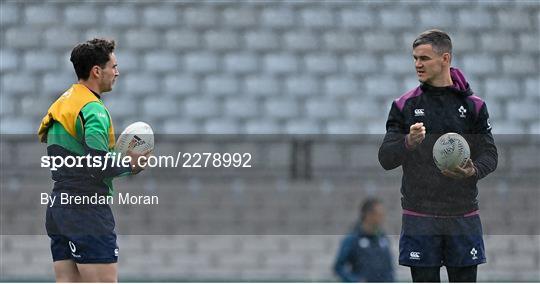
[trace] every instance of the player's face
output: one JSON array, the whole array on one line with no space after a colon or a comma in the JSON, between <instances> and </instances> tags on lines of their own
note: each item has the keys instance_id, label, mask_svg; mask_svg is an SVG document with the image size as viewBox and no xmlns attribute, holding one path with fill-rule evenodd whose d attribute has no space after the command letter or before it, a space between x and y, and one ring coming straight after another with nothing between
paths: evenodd
<instances>
[{"instance_id":1,"label":"player's face","mask_svg":"<svg viewBox=\"0 0 540 284\"><path fill-rule=\"evenodd\" d=\"M373 224L379 226L381 226L384 221L385 216L385 212L384 208L382 204L376 204L373 208L370 214L371 222Z\"/></svg>"},{"instance_id":2,"label":"player's face","mask_svg":"<svg viewBox=\"0 0 540 284\"><path fill-rule=\"evenodd\" d=\"M101 74L99 82L100 88L102 92L106 92L111 91L116 79L119 75L119 73L116 58L113 52L112 54L111 52L109 61L106 64L104 68L101 68Z\"/></svg>"},{"instance_id":3,"label":"player's face","mask_svg":"<svg viewBox=\"0 0 540 284\"><path fill-rule=\"evenodd\" d=\"M384 221L385 211L384 213L384 208L381 203L374 206L376 207L373 207L373 213L375 221L375 224L382 225L382 224Z\"/></svg>"},{"instance_id":4,"label":"player's face","mask_svg":"<svg viewBox=\"0 0 540 284\"><path fill-rule=\"evenodd\" d=\"M413 49L413 55L415 66L417 76L419 81L422 83L432 84L436 81L443 76L443 68L445 64L445 55L440 55L435 52L430 44L423 44L425 45L420 45Z\"/></svg>"}]
</instances>

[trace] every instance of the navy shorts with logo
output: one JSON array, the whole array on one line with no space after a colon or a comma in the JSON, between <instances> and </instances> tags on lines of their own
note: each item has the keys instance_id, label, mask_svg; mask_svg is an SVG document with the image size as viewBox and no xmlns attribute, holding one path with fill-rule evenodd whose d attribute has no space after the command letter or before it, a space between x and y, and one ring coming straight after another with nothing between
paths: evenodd
<instances>
[{"instance_id":1,"label":"navy shorts with logo","mask_svg":"<svg viewBox=\"0 0 540 284\"><path fill-rule=\"evenodd\" d=\"M116 242L115 223L110 205L89 205L73 207L57 207L56 205L52 207L47 206L46 219L46 228L48 236L51 238L51 249L53 261L65 260L70 259L78 263L116 263L118 259L118 247Z\"/></svg>"},{"instance_id":2,"label":"navy shorts with logo","mask_svg":"<svg viewBox=\"0 0 540 284\"><path fill-rule=\"evenodd\" d=\"M449 266L450 267L460 267L471 266L481 264L486 262L485 251L482 234L482 228L480 218L478 214L465 217L428 217L403 214L402 221L402 228L399 245L399 264L406 266L431 267Z\"/></svg>"}]
</instances>

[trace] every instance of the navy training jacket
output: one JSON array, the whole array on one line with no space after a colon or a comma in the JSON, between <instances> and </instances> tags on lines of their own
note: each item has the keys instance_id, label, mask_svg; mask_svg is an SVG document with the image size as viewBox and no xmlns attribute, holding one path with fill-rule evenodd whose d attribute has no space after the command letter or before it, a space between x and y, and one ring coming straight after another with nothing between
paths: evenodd
<instances>
[{"instance_id":1,"label":"navy training jacket","mask_svg":"<svg viewBox=\"0 0 540 284\"><path fill-rule=\"evenodd\" d=\"M453 82L453 86L443 87L436 87L426 84L422 84L393 101L386 125L386 134L378 152L379 161L384 169L389 170L402 166L403 173L401 190L403 209L428 214L454 216L465 214L478 209L478 196L477 181L496 169L498 157L497 151L491 131L487 106L483 100L474 95L461 71L456 68L451 68L451 75ZM454 132L463 136L467 141L471 150L471 158L477 170L477 175L464 179L455 179L444 176L434 163L432 150L435 142L440 136L449 132ZM412 150L408 149L405 142L405 137L409 132L410 126L418 122L422 122L426 128L426 138L419 146Z\"/></svg>"},{"instance_id":2,"label":"navy training jacket","mask_svg":"<svg viewBox=\"0 0 540 284\"><path fill-rule=\"evenodd\" d=\"M372 234L366 234L358 225L352 232L343 239L334 264L334 273L344 282L394 282L394 274L393 259L390 248L390 242L384 233Z\"/></svg>"}]
</instances>

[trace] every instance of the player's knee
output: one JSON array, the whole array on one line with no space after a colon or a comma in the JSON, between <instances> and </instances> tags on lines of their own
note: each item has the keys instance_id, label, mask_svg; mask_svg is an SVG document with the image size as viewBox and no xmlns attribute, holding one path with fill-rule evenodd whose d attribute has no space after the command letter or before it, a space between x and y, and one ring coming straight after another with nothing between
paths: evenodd
<instances>
[{"instance_id":1,"label":"player's knee","mask_svg":"<svg viewBox=\"0 0 540 284\"><path fill-rule=\"evenodd\" d=\"M56 282L59 283L67 283L82 282L80 275L76 274L66 274L62 275L56 275Z\"/></svg>"},{"instance_id":2,"label":"player's knee","mask_svg":"<svg viewBox=\"0 0 540 284\"><path fill-rule=\"evenodd\" d=\"M78 266L83 282L117 282L117 268L116 263L111 263L109 264L78 264Z\"/></svg>"},{"instance_id":3,"label":"player's knee","mask_svg":"<svg viewBox=\"0 0 540 284\"><path fill-rule=\"evenodd\" d=\"M103 282L114 283L118 282L117 275L116 271L108 273L105 273L100 275L100 277L99 282Z\"/></svg>"},{"instance_id":4,"label":"player's knee","mask_svg":"<svg viewBox=\"0 0 540 284\"><path fill-rule=\"evenodd\" d=\"M114 276L106 276L100 277L99 282L111 283L115 283L119 281L118 280L116 276L116 275Z\"/></svg>"},{"instance_id":5,"label":"player's knee","mask_svg":"<svg viewBox=\"0 0 540 284\"><path fill-rule=\"evenodd\" d=\"M114 283L118 282L116 274L112 275L106 274L108 273L105 273L101 274L87 275L84 277L82 277L82 281L80 282L91 282L98 283L96 282L103 283Z\"/></svg>"},{"instance_id":6,"label":"player's knee","mask_svg":"<svg viewBox=\"0 0 540 284\"><path fill-rule=\"evenodd\" d=\"M58 261L54 262L54 264L55 278L56 282L81 282L82 280L81 276L74 262L70 260L61 260L63 261Z\"/></svg>"}]
</instances>

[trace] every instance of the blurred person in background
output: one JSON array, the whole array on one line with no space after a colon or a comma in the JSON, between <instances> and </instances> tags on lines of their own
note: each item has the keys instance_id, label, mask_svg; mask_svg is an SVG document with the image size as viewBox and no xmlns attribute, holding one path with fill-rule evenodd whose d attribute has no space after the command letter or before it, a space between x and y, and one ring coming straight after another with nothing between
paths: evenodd
<instances>
[{"instance_id":1,"label":"blurred person in background","mask_svg":"<svg viewBox=\"0 0 540 284\"><path fill-rule=\"evenodd\" d=\"M359 220L350 233L342 241L334 266L334 273L344 282L394 282L394 268L392 262L392 257L389 240L382 230L382 226L385 216L385 210L382 203L377 199L370 198L364 201L360 208L360 216Z\"/></svg>"}]
</instances>

